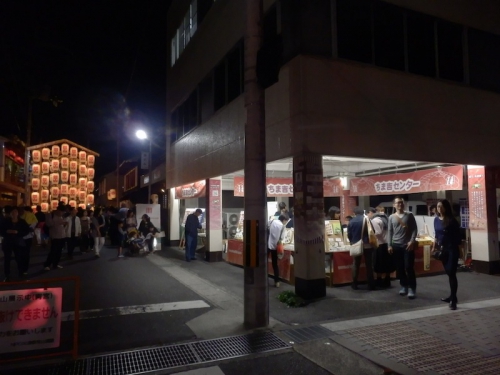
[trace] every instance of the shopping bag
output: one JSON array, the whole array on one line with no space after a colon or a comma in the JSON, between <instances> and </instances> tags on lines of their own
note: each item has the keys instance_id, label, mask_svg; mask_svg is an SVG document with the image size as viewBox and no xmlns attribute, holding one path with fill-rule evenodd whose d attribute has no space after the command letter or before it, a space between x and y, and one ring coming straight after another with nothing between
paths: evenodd
<instances>
[{"instance_id":1,"label":"shopping bag","mask_svg":"<svg viewBox=\"0 0 500 375\"><path fill-rule=\"evenodd\" d=\"M353 244L351 244L350 249L350 253L351 257L355 257L363 255L364 246L363 241L361 238L359 241Z\"/></svg>"},{"instance_id":2,"label":"shopping bag","mask_svg":"<svg viewBox=\"0 0 500 375\"><path fill-rule=\"evenodd\" d=\"M276 246L277 255L278 259L282 259L284 255L284 246L282 242L280 241L279 240Z\"/></svg>"}]
</instances>

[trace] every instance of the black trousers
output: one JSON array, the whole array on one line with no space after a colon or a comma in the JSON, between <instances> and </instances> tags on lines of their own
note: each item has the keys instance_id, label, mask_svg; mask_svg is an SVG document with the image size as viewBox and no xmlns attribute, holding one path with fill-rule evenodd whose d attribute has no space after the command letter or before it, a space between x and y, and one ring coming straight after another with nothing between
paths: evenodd
<instances>
[{"instance_id":1,"label":"black trousers","mask_svg":"<svg viewBox=\"0 0 500 375\"><path fill-rule=\"evenodd\" d=\"M394 244L393 248L396 261L396 266L397 276L400 280L400 285L403 287L410 288L416 291L416 277L414 269L415 257L415 251L407 251L407 245Z\"/></svg>"},{"instance_id":2,"label":"black trousers","mask_svg":"<svg viewBox=\"0 0 500 375\"><path fill-rule=\"evenodd\" d=\"M272 265L274 273L274 281L277 282L280 280L279 275L278 259L277 255L277 251L275 250L268 249L268 255L271 254Z\"/></svg>"},{"instance_id":3,"label":"black trousers","mask_svg":"<svg viewBox=\"0 0 500 375\"><path fill-rule=\"evenodd\" d=\"M59 263L61 256L62 250L64 246L65 239L63 238L61 239L51 239L51 248L46 260L45 264L44 262L44 267L50 267L51 265L56 268Z\"/></svg>"},{"instance_id":4,"label":"black trousers","mask_svg":"<svg viewBox=\"0 0 500 375\"><path fill-rule=\"evenodd\" d=\"M68 256L72 256L74 251L75 247L77 247L79 242L79 238L72 235L71 237L67 237L65 240L65 243L67 247L67 252Z\"/></svg>"},{"instance_id":5,"label":"black trousers","mask_svg":"<svg viewBox=\"0 0 500 375\"><path fill-rule=\"evenodd\" d=\"M369 287L370 286L374 286L373 265L372 266L373 256L373 248L365 248L363 251L363 255L355 257L353 257L352 276L354 286L357 285L358 281L359 270L363 256L365 258L366 274Z\"/></svg>"},{"instance_id":6,"label":"black trousers","mask_svg":"<svg viewBox=\"0 0 500 375\"><path fill-rule=\"evenodd\" d=\"M18 271L18 275L21 276L24 271L24 266L25 262L23 259L23 253L25 252L22 247L14 246L8 244L4 242L2 245L2 250L4 254L4 271L5 277L10 276L11 269L10 268L10 264L13 256L17 264Z\"/></svg>"}]
</instances>

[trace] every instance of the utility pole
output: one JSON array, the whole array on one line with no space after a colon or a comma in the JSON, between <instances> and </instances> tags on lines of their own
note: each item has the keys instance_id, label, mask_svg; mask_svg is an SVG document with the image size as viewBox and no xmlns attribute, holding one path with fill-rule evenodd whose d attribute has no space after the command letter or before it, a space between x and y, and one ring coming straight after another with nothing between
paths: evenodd
<instances>
[{"instance_id":1,"label":"utility pole","mask_svg":"<svg viewBox=\"0 0 500 375\"><path fill-rule=\"evenodd\" d=\"M256 220L258 224L258 240L251 252L257 252L256 256L258 261L256 266L244 265L244 323L247 328L267 327L269 323L269 301L267 275L266 212L266 159L265 114L264 91L258 82L256 73L257 55L262 43L262 29L263 9L262 0L246 0L246 21L244 63L245 103L247 114L245 129L245 164L244 168L245 180L245 199L244 203L245 221ZM250 234L245 232L245 245L249 240Z\"/></svg>"}]
</instances>

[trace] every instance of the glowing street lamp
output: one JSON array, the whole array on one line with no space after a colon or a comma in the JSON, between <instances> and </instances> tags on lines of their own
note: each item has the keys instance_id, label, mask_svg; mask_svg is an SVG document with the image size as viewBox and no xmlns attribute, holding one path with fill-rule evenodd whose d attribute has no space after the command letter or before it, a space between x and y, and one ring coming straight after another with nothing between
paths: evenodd
<instances>
[{"instance_id":1,"label":"glowing street lamp","mask_svg":"<svg viewBox=\"0 0 500 375\"><path fill-rule=\"evenodd\" d=\"M145 131L140 129L136 131L136 137L141 140L147 140L149 141L149 145L148 166L148 178L149 176L148 183L148 196L147 203L149 203L151 196L152 167L151 162L151 148L152 144L151 140L148 136L148 135Z\"/></svg>"}]
</instances>

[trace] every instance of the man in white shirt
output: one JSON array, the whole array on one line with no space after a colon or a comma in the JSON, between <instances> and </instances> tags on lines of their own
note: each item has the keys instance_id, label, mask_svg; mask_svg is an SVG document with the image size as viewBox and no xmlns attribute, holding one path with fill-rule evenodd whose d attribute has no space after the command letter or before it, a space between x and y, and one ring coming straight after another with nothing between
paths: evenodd
<instances>
[{"instance_id":1,"label":"man in white shirt","mask_svg":"<svg viewBox=\"0 0 500 375\"><path fill-rule=\"evenodd\" d=\"M268 254L271 253L273 272L274 270L274 276L275 286L278 287L280 286L279 277L278 257L276 249L278 242L282 240L284 233L284 225L287 223L288 219L287 215L281 214L277 220L272 220L269 225L268 232L269 233L268 240Z\"/></svg>"},{"instance_id":2,"label":"man in white shirt","mask_svg":"<svg viewBox=\"0 0 500 375\"><path fill-rule=\"evenodd\" d=\"M374 254L374 271L377 275L377 287L390 288L391 285L390 274L395 271L395 263L393 257L393 255L388 253L387 235L388 227L388 219L382 206L378 206L375 208L369 207L369 214L379 245Z\"/></svg>"},{"instance_id":3,"label":"man in white shirt","mask_svg":"<svg viewBox=\"0 0 500 375\"><path fill-rule=\"evenodd\" d=\"M67 248L67 259L73 259L73 253L74 249L78 244L81 233L81 226L80 217L76 216L77 210L73 206L70 211L70 215L65 219L68 224L65 228L65 232L66 236L65 241Z\"/></svg>"}]
</instances>

